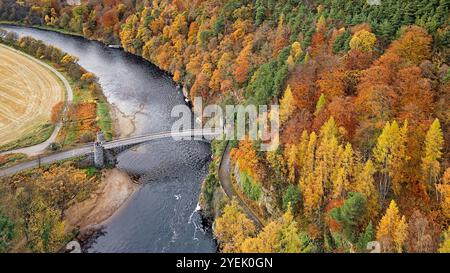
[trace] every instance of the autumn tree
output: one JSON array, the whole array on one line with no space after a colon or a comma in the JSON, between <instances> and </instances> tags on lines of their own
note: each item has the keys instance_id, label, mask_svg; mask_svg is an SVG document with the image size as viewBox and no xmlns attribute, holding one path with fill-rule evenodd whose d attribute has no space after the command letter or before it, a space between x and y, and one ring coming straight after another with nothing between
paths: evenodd
<instances>
[{"instance_id":1,"label":"autumn tree","mask_svg":"<svg viewBox=\"0 0 450 273\"><path fill-rule=\"evenodd\" d=\"M296 41L291 46L291 51L289 56L286 61L288 65L288 67L290 71L293 70L293 69L299 61L301 56L303 53L303 51L300 43Z\"/></svg>"},{"instance_id":2,"label":"autumn tree","mask_svg":"<svg viewBox=\"0 0 450 273\"><path fill-rule=\"evenodd\" d=\"M280 233L280 253L300 253L302 248L301 243L299 236L299 232L298 228L297 223L294 219L291 208L289 208L286 213L282 216L281 223L282 227Z\"/></svg>"},{"instance_id":3,"label":"autumn tree","mask_svg":"<svg viewBox=\"0 0 450 273\"><path fill-rule=\"evenodd\" d=\"M299 172L303 172L306 168L305 163L310 137L314 139L316 138L316 134L309 136L307 131L304 130L298 143L289 144L285 146L284 153L284 158L287 164L288 177L288 181L292 183L296 183L299 178Z\"/></svg>"},{"instance_id":4,"label":"autumn tree","mask_svg":"<svg viewBox=\"0 0 450 273\"><path fill-rule=\"evenodd\" d=\"M355 161L353 149L350 144L341 144L338 138L339 131L333 118L331 118L321 127L319 137L313 131L308 138L302 138L302 144L299 149L300 159L296 164L299 166L299 182L302 193L304 210L306 215L315 221L321 222L326 202L330 198L341 198L346 196L354 179Z\"/></svg>"},{"instance_id":5,"label":"autumn tree","mask_svg":"<svg viewBox=\"0 0 450 273\"><path fill-rule=\"evenodd\" d=\"M342 97L345 93L344 76L344 71L340 68L336 67L336 68L329 69L323 71L319 74L319 78L317 82L319 88L319 92L324 93L327 98Z\"/></svg>"},{"instance_id":6,"label":"autumn tree","mask_svg":"<svg viewBox=\"0 0 450 273\"><path fill-rule=\"evenodd\" d=\"M216 221L216 227L214 230L215 235L219 241L222 252L227 253L236 253L241 252L241 246L244 241L255 233L255 227L252 221L248 219L244 213L240 210L236 201L233 201L225 207L222 214Z\"/></svg>"},{"instance_id":7,"label":"autumn tree","mask_svg":"<svg viewBox=\"0 0 450 273\"><path fill-rule=\"evenodd\" d=\"M252 45L250 41L242 50L238 56L236 60L234 74L233 72L234 77L239 84L243 84L247 80L249 71L250 71L250 57L252 49Z\"/></svg>"},{"instance_id":8,"label":"autumn tree","mask_svg":"<svg viewBox=\"0 0 450 273\"><path fill-rule=\"evenodd\" d=\"M61 60L61 65L66 68L69 74L72 78L76 80L80 79L80 78L82 74L81 69L77 62L78 62L78 58L69 54L66 54Z\"/></svg>"},{"instance_id":9,"label":"autumn tree","mask_svg":"<svg viewBox=\"0 0 450 273\"><path fill-rule=\"evenodd\" d=\"M311 54L314 58L315 57L322 55L326 52L326 20L325 18L322 14L317 21L316 26L316 32L312 35L311 42Z\"/></svg>"},{"instance_id":10,"label":"autumn tree","mask_svg":"<svg viewBox=\"0 0 450 273\"><path fill-rule=\"evenodd\" d=\"M395 87L399 99L397 107L398 107L398 112L397 116L402 120L407 119L413 122L419 123L428 120L433 111L433 93L431 89L430 81L424 77L420 68L415 66L404 68L399 70L393 84Z\"/></svg>"},{"instance_id":11,"label":"autumn tree","mask_svg":"<svg viewBox=\"0 0 450 273\"><path fill-rule=\"evenodd\" d=\"M300 239L297 224L293 217L292 211L289 208L281 218L268 224L256 237L248 238L242 245L242 251L252 253L298 253L302 252L303 245Z\"/></svg>"},{"instance_id":12,"label":"autumn tree","mask_svg":"<svg viewBox=\"0 0 450 273\"><path fill-rule=\"evenodd\" d=\"M281 249L280 240L281 225L277 222L274 221L265 226L263 230L255 237L251 237L246 239L242 244L241 251L244 253L279 253L280 249Z\"/></svg>"},{"instance_id":13,"label":"autumn tree","mask_svg":"<svg viewBox=\"0 0 450 273\"><path fill-rule=\"evenodd\" d=\"M450 168L447 168L442 178L442 182L441 183L436 185L437 190L440 195L441 205L441 207L445 217L450 220Z\"/></svg>"},{"instance_id":14,"label":"autumn tree","mask_svg":"<svg viewBox=\"0 0 450 273\"><path fill-rule=\"evenodd\" d=\"M190 91L190 93L191 97L196 98L194 97L203 96L201 97L206 98L208 97L209 87L209 83L211 79L212 73L212 67L210 63L205 63L202 67L200 73L196 78L195 82Z\"/></svg>"},{"instance_id":15,"label":"autumn tree","mask_svg":"<svg viewBox=\"0 0 450 273\"><path fill-rule=\"evenodd\" d=\"M373 162L369 159L365 164L361 164L357 173L355 182L354 187L354 191L358 192L364 195L367 200L367 210L369 219L374 219L377 217L379 210L379 200L378 193L375 187L375 180L374 176L376 172L375 166L374 166Z\"/></svg>"},{"instance_id":16,"label":"autumn tree","mask_svg":"<svg viewBox=\"0 0 450 273\"><path fill-rule=\"evenodd\" d=\"M272 151L268 151L266 154L266 159L270 166L274 171L276 176L281 179L284 179L286 176L288 171L287 170L286 163L284 160L282 150L280 146L276 150Z\"/></svg>"},{"instance_id":17,"label":"autumn tree","mask_svg":"<svg viewBox=\"0 0 450 273\"><path fill-rule=\"evenodd\" d=\"M407 61L413 64L419 65L422 61L430 58L431 54L431 47L432 39L425 29L417 26L408 26L403 29L400 38L394 41L389 48L387 52L392 52L396 54Z\"/></svg>"},{"instance_id":18,"label":"autumn tree","mask_svg":"<svg viewBox=\"0 0 450 273\"><path fill-rule=\"evenodd\" d=\"M292 92L291 87L288 85L284 93L283 97L280 101L280 120L281 124L285 123L289 118L295 110L295 107Z\"/></svg>"},{"instance_id":19,"label":"autumn tree","mask_svg":"<svg viewBox=\"0 0 450 273\"><path fill-rule=\"evenodd\" d=\"M435 246L433 246L433 242L432 227L427 219L419 210L415 210L408 222L408 237L406 243L406 245L408 252L417 253L423 253L432 252L435 250Z\"/></svg>"},{"instance_id":20,"label":"autumn tree","mask_svg":"<svg viewBox=\"0 0 450 273\"><path fill-rule=\"evenodd\" d=\"M96 82L96 78L95 75L92 73L88 72L83 74L82 75L80 79L83 83L83 84L87 85L92 84L95 80Z\"/></svg>"},{"instance_id":21,"label":"autumn tree","mask_svg":"<svg viewBox=\"0 0 450 273\"><path fill-rule=\"evenodd\" d=\"M234 148L231 152L231 157L238 165L241 171L247 172L252 178L259 179L258 170L259 160L252 142L248 139L246 140L240 141L238 148Z\"/></svg>"},{"instance_id":22,"label":"autumn tree","mask_svg":"<svg viewBox=\"0 0 450 273\"><path fill-rule=\"evenodd\" d=\"M438 250L440 254L441 253L450 253L450 227L448 227L448 231L447 229L443 234L443 240Z\"/></svg>"},{"instance_id":23,"label":"autumn tree","mask_svg":"<svg viewBox=\"0 0 450 273\"><path fill-rule=\"evenodd\" d=\"M232 57L231 53L226 52L225 51L220 58L217 63L217 66L213 73L210 81L209 86L212 90L219 91L220 89L221 93L226 94L230 92L230 91L226 83L229 82L229 75L231 74L232 68Z\"/></svg>"},{"instance_id":24,"label":"autumn tree","mask_svg":"<svg viewBox=\"0 0 450 273\"><path fill-rule=\"evenodd\" d=\"M44 198L53 205L60 211L60 218L62 219L66 210L70 207L77 198L81 201L87 198L87 193L91 191L95 185L94 182L94 177L88 178L86 172L75 168L71 165L66 164L52 168L44 172L40 175L36 182Z\"/></svg>"},{"instance_id":25,"label":"autumn tree","mask_svg":"<svg viewBox=\"0 0 450 273\"><path fill-rule=\"evenodd\" d=\"M440 160L442 156L442 151L444 143L444 139L439 120L435 119L431 125L426 135L424 146L424 151L422 159L422 164L421 166L423 177L428 184L428 188L434 188L439 179L440 171L441 171Z\"/></svg>"},{"instance_id":26,"label":"autumn tree","mask_svg":"<svg viewBox=\"0 0 450 273\"><path fill-rule=\"evenodd\" d=\"M319 178L313 179L314 166L315 158L315 153L317 145L317 136L313 131L307 140L306 147L304 161L301 167L301 176L299 182L303 195L303 204L305 208L305 213L308 217L312 217L316 212L320 218L321 211L316 209L322 204L323 197L324 199L323 185Z\"/></svg>"},{"instance_id":27,"label":"autumn tree","mask_svg":"<svg viewBox=\"0 0 450 273\"><path fill-rule=\"evenodd\" d=\"M391 187L397 195L400 191L404 176L404 169L405 163L408 159L406 152L406 144L408 128L407 122L405 122L402 128L399 128L397 121L393 121L392 123L387 122L381 134L378 138L376 145L373 150L373 155L377 168L380 173L379 183L380 201L382 204Z\"/></svg>"},{"instance_id":28,"label":"autumn tree","mask_svg":"<svg viewBox=\"0 0 450 273\"><path fill-rule=\"evenodd\" d=\"M64 108L64 102L59 102L52 107L51 116L51 121L54 125L55 124L60 121L61 117L62 111Z\"/></svg>"},{"instance_id":29,"label":"autumn tree","mask_svg":"<svg viewBox=\"0 0 450 273\"><path fill-rule=\"evenodd\" d=\"M377 40L375 35L367 30L363 29L355 33L350 41L350 48L353 50L358 50L364 52L372 52L374 48L374 46Z\"/></svg>"},{"instance_id":30,"label":"autumn tree","mask_svg":"<svg viewBox=\"0 0 450 273\"><path fill-rule=\"evenodd\" d=\"M337 98L333 99L330 103L326 105L326 110L329 114L331 116L336 120L336 123L339 127L340 134L348 141L353 140L356 131L359 124L356 111L355 106L351 97L346 97L344 98Z\"/></svg>"},{"instance_id":31,"label":"autumn tree","mask_svg":"<svg viewBox=\"0 0 450 273\"><path fill-rule=\"evenodd\" d=\"M38 198L32 201L30 220L28 230L29 237L28 242L29 247L35 252L43 252L47 253L52 252L57 252L66 239L64 231L65 225L60 219L61 212L54 208L47 206L42 199Z\"/></svg>"},{"instance_id":32,"label":"autumn tree","mask_svg":"<svg viewBox=\"0 0 450 273\"><path fill-rule=\"evenodd\" d=\"M274 42L273 47L272 57L276 57L280 52L283 48L289 45L288 34L288 32L284 22L285 18L284 14L281 14L279 19L278 22L278 26L276 30Z\"/></svg>"},{"instance_id":33,"label":"autumn tree","mask_svg":"<svg viewBox=\"0 0 450 273\"><path fill-rule=\"evenodd\" d=\"M314 114L317 116L324 108L326 104L326 98L324 93L322 93L319 98L316 104L316 108Z\"/></svg>"},{"instance_id":34,"label":"autumn tree","mask_svg":"<svg viewBox=\"0 0 450 273\"><path fill-rule=\"evenodd\" d=\"M101 19L100 22L102 26L105 30L108 30L108 27L111 31L112 29L112 28L116 26L116 25L119 21L117 10L113 9L110 9L110 10L106 12L103 14Z\"/></svg>"},{"instance_id":35,"label":"autumn tree","mask_svg":"<svg viewBox=\"0 0 450 273\"><path fill-rule=\"evenodd\" d=\"M397 113L399 96L395 88L395 81L401 62L400 58L394 54L385 54L368 69L363 71L356 89L357 93L355 100L356 110L361 121L361 125L357 133L359 138L363 138L366 146L370 147L372 143L369 142L377 130L386 122L395 118Z\"/></svg>"},{"instance_id":36,"label":"autumn tree","mask_svg":"<svg viewBox=\"0 0 450 273\"><path fill-rule=\"evenodd\" d=\"M376 239L381 243L383 252L402 252L407 237L408 227L405 217L400 215L398 208L394 200L392 200L385 214L382 218L378 226L377 230Z\"/></svg>"}]
</instances>

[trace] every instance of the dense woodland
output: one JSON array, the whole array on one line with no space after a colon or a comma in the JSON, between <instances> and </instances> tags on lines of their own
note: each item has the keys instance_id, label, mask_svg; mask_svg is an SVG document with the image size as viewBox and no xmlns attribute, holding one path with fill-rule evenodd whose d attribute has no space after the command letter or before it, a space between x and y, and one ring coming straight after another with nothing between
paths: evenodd
<instances>
[{"instance_id":1,"label":"dense woodland","mask_svg":"<svg viewBox=\"0 0 450 273\"><path fill-rule=\"evenodd\" d=\"M58 1L45 0L24 1L0 0L0 19L60 29L112 44L120 43L127 51L142 56L172 74L174 80L186 86L192 97L201 96L211 102L227 103L280 104L281 144L277 152L259 152L258 142L242 141L231 153L241 172L242 192L256 206L267 223L259 232L233 202L225 206L221 217L217 218L215 231L223 252L365 252L367 241L380 240L384 252L450 252L450 111L449 107L450 87L450 29L449 18L450 0L381 0L381 5L370 5L364 0L255 0L173 0L135 1L97 0L84 1L78 6L67 6ZM212 195L218 179L213 173L206 181L207 194Z\"/></svg>"},{"instance_id":2,"label":"dense woodland","mask_svg":"<svg viewBox=\"0 0 450 273\"><path fill-rule=\"evenodd\" d=\"M101 177L100 173L93 168L87 169L80 169L71 162L66 162L15 175L9 178L0 178L0 253L9 251L16 252L57 252L63 249L64 245L76 236L77 231L66 223L66 212L73 204L89 199L96 189Z\"/></svg>"}]
</instances>

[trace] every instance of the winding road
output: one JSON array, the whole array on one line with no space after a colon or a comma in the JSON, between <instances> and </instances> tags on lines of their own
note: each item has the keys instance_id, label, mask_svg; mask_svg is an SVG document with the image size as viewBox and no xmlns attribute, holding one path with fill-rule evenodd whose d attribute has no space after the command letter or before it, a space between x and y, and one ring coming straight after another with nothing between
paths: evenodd
<instances>
[{"instance_id":1,"label":"winding road","mask_svg":"<svg viewBox=\"0 0 450 273\"><path fill-rule=\"evenodd\" d=\"M63 111L63 115L66 113L68 106L73 100L73 91L70 84L62 74L57 70L48 64L20 51L5 45L0 44L1 47L6 48L37 63L52 72L63 84L66 91L66 100L65 107ZM21 153L25 154L29 156L35 156L41 154L48 148L51 143L55 142L57 136L63 125L62 120L60 120L55 126L54 130L50 137L45 141L39 144L23 148L16 149L7 151L0 153L0 155L12 154L17 153Z\"/></svg>"},{"instance_id":2,"label":"winding road","mask_svg":"<svg viewBox=\"0 0 450 273\"><path fill-rule=\"evenodd\" d=\"M231 165L230 155L231 147L230 142L227 143L225 150L222 156L221 162L219 168L219 177L220 183L226 195L231 199L235 199L243 210L246 215L253 221L258 229L262 229L264 226L262 222L240 197L235 191L231 181L231 169L230 171Z\"/></svg>"}]
</instances>

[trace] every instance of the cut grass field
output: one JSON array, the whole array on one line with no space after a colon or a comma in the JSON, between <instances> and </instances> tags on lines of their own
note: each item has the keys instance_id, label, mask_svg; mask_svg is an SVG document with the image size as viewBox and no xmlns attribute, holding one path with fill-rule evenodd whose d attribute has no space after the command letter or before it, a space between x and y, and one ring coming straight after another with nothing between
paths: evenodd
<instances>
[{"instance_id":1,"label":"cut grass field","mask_svg":"<svg viewBox=\"0 0 450 273\"><path fill-rule=\"evenodd\" d=\"M50 124L51 114L52 107L59 102L65 100L65 88L61 82L54 73L31 58L17 53L6 47L0 46L0 151L29 146L43 142L51 135L54 126Z\"/></svg>"}]
</instances>

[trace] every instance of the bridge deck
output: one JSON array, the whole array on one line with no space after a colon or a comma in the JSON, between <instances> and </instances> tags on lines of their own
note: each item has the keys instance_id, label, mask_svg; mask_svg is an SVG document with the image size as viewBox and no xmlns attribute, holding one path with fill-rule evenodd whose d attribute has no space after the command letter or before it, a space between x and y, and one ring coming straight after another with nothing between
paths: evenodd
<instances>
[{"instance_id":1,"label":"bridge deck","mask_svg":"<svg viewBox=\"0 0 450 273\"><path fill-rule=\"evenodd\" d=\"M132 137L122 139L118 139L108 142L103 143L104 149L111 149L123 146L136 145L150 141L172 137L176 140L182 140L205 141L221 135L221 133L211 132L203 132L199 129L195 130L184 131L175 133L169 132L165 132ZM41 165L45 165L73 158L90 154L94 152L94 143L85 144L87 145L70 150L52 154L36 159L21 163L5 169L0 169L0 177L12 175L21 171L35 168ZM192 138L193 134L197 136ZM201 136L208 138L206 139L202 138Z\"/></svg>"}]
</instances>

